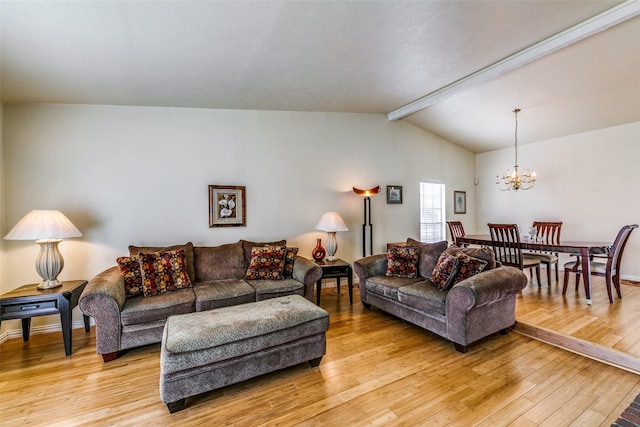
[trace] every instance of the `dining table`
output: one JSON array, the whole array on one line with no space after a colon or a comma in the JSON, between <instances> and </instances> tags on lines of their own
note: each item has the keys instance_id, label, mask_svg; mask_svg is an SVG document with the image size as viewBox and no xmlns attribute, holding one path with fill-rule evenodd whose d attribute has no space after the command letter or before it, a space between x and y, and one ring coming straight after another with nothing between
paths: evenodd
<instances>
[{"instance_id":1,"label":"dining table","mask_svg":"<svg viewBox=\"0 0 640 427\"><path fill-rule=\"evenodd\" d=\"M566 253L577 254L581 263L583 273L589 274L582 274L583 278L587 304L592 305L591 292L591 255L596 254L605 254L611 252L612 242L571 241L564 241L555 242L527 239L522 239L520 243L521 249L525 250ZM459 237L457 239L458 244L471 244L491 247L493 244L490 234L473 234Z\"/></svg>"}]
</instances>

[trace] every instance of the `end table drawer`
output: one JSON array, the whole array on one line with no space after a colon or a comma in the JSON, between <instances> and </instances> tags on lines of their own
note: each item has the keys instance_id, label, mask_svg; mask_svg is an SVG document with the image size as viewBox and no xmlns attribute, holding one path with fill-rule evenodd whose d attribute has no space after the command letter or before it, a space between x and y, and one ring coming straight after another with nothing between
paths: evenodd
<instances>
[{"instance_id":1,"label":"end table drawer","mask_svg":"<svg viewBox=\"0 0 640 427\"><path fill-rule=\"evenodd\" d=\"M10 316L18 316L28 314L32 316L37 314L50 312L57 313L57 301L40 301L40 302L13 304L5 304L1 306L2 311L1 313L3 318L6 318Z\"/></svg>"},{"instance_id":2,"label":"end table drawer","mask_svg":"<svg viewBox=\"0 0 640 427\"><path fill-rule=\"evenodd\" d=\"M338 274L346 274L347 270L348 270L349 266L337 266L335 267L324 267L323 270L323 276Z\"/></svg>"}]
</instances>

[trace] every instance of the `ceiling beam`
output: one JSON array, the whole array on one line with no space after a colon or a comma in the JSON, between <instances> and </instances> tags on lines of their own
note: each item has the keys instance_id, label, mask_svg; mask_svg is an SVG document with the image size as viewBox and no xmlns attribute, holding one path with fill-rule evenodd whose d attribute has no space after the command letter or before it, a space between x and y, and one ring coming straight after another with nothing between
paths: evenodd
<instances>
[{"instance_id":1,"label":"ceiling beam","mask_svg":"<svg viewBox=\"0 0 640 427\"><path fill-rule=\"evenodd\" d=\"M408 104L388 113L387 116L389 121L397 120L424 109L457 92L488 81L585 38L605 30L627 20L640 15L640 0L628 0L623 3L544 40L477 71L438 89Z\"/></svg>"}]
</instances>

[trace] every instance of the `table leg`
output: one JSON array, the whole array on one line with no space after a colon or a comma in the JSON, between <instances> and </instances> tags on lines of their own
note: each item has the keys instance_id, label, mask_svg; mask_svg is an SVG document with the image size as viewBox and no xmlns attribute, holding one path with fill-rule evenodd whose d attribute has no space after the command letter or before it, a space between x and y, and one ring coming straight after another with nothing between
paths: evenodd
<instances>
[{"instance_id":1,"label":"table leg","mask_svg":"<svg viewBox=\"0 0 640 427\"><path fill-rule=\"evenodd\" d=\"M71 356L72 339L72 335L71 331L72 321L71 317L72 313L69 302L64 296L60 296L59 301L59 307L58 307L60 314L63 337L65 352L66 356Z\"/></svg>"},{"instance_id":2,"label":"table leg","mask_svg":"<svg viewBox=\"0 0 640 427\"><path fill-rule=\"evenodd\" d=\"M316 298L317 304L319 307L320 303L320 297L322 282L322 278L318 280L316 284Z\"/></svg>"},{"instance_id":3,"label":"table leg","mask_svg":"<svg viewBox=\"0 0 640 427\"><path fill-rule=\"evenodd\" d=\"M348 267L347 272L348 286L350 303L352 306L353 302L353 288L352 269Z\"/></svg>"},{"instance_id":4,"label":"table leg","mask_svg":"<svg viewBox=\"0 0 640 427\"><path fill-rule=\"evenodd\" d=\"M336 278L337 286L337 295L340 296L341 296L340 290L340 286L341 278L339 277Z\"/></svg>"},{"instance_id":5,"label":"table leg","mask_svg":"<svg viewBox=\"0 0 640 427\"><path fill-rule=\"evenodd\" d=\"M592 304L591 293L591 284L590 261L590 256L588 248L581 248L581 267L583 276L585 292L586 297L588 306Z\"/></svg>"},{"instance_id":6,"label":"table leg","mask_svg":"<svg viewBox=\"0 0 640 427\"><path fill-rule=\"evenodd\" d=\"M31 318L24 318L22 320L21 318L22 325L23 342L28 342L29 340L30 332L30 328Z\"/></svg>"},{"instance_id":7,"label":"table leg","mask_svg":"<svg viewBox=\"0 0 640 427\"><path fill-rule=\"evenodd\" d=\"M85 332L89 332L90 330L90 317L86 315L83 314L83 318L84 324Z\"/></svg>"}]
</instances>

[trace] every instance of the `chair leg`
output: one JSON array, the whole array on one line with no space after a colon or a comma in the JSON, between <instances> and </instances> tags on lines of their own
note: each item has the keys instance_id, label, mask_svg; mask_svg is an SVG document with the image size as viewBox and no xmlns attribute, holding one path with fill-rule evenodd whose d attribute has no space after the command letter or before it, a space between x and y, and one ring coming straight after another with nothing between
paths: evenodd
<instances>
[{"instance_id":1,"label":"chair leg","mask_svg":"<svg viewBox=\"0 0 640 427\"><path fill-rule=\"evenodd\" d=\"M612 288L612 280L610 276L606 277L606 284L609 301L611 304L615 301L613 301Z\"/></svg>"},{"instance_id":2,"label":"chair leg","mask_svg":"<svg viewBox=\"0 0 640 427\"><path fill-rule=\"evenodd\" d=\"M555 265L555 270L556 282L559 282L559 265L558 267L559 262L556 262Z\"/></svg>"},{"instance_id":3,"label":"chair leg","mask_svg":"<svg viewBox=\"0 0 640 427\"><path fill-rule=\"evenodd\" d=\"M576 277L575 290L578 291L579 289L580 278L581 274L580 273L576 273Z\"/></svg>"},{"instance_id":4,"label":"chair leg","mask_svg":"<svg viewBox=\"0 0 640 427\"><path fill-rule=\"evenodd\" d=\"M551 264L549 263L547 263L546 266L547 273L548 285L549 287L551 284Z\"/></svg>"},{"instance_id":5,"label":"chair leg","mask_svg":"<svg viewBox=\"0 0 640 427\"><path fill-rule=\"evenodd\" d=\"M613 283L615 287L619 299L621 299L622 298L621 293L620 283L620 279L619 275L615 275L613 278Z\"/></svg>"},{"instance_id":6,"label":"chair leg","mask_svg":"<svg viewBox=\"0 0 640 427\"><path fill-rule=\"evenodd\" d=\"M569 270L565 269L564 272L563 288L562 295L565 295L568 286L569 276Z\"/></svg>"},{"instance_id":7,"label":"chair leg","mask_svg":"<svg viewBox=\"0 0 640 427\"><path fill-rule=\"evenodd\" d=\"M541 279L540 270L540 266L539 263L536 267L536 276L539 288L540 286L541 288Z\"/></svg>"}]
</instances>

